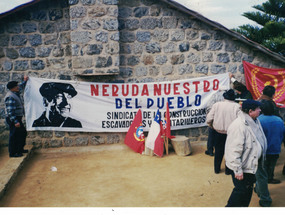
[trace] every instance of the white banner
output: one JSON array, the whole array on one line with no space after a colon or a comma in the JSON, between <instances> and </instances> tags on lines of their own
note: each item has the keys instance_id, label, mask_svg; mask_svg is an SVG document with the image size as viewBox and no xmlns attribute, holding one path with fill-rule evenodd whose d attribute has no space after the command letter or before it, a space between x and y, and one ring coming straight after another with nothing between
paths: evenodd
<instances>
[{"instance_id":1,"label":"white banner","mask_svg":"<svg viewBox=\"0 0 285 215\"><path fill-rule=\"evenodd\" d=\"M26 126L28 131L39 130L74 131L91 132L127 132L138 109L141 109L144 129L144 131L148 131L157 110L159 108L162 115L162 120L166 109L166 103L169 103L171 126L171 130L205 126L206 124L206 105L212 95L218 91L221 85L229 89L230 84L228 73L225 74L175 81L144 83L128 83L124 84L114 83L105 83L83 82L43 79L30 77L26 86L24 96L26 115Z\"/></svg>"}]
</instances>

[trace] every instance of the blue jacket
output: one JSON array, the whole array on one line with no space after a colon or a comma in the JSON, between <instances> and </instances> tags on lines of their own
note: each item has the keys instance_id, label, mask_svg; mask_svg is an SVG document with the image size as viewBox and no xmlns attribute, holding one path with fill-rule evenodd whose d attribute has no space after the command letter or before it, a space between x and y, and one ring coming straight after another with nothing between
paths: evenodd
<instances>
[{"instance_id":1,"label":"blue jacket","mask_svg":"<svg viewBox=\"0 0 285 215\"><path fill-rule=\"evenodd\" d=\"M281 146L283 139L285 130L284 125L284 124L281 118L274 115L265 115L261 114L258 118L259 119L264 132L267 139L267 150L266 154L280 154L281 150Z\"/></svg>"}]
</instances>

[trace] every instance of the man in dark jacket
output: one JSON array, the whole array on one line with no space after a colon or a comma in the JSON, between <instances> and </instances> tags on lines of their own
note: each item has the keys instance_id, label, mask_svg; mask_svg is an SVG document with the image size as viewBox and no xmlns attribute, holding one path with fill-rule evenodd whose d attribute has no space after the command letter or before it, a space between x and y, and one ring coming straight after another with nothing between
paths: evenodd
<instances>
[{"instance_id":1,"label":"man in dark jacket","mask_svg":"<svg viewBox=\"0 0 285 215\"><path fill-rule=\"evenodd\" d=\"M250 92L246 87L245 85L240 82L239 82L234 78L233 74L229 73L230 79L233 84L233 87L236 92L236 98L234 99L245 99L243 100L249 99L253 99L253 98Z\"/></svg>"},{"instance_id":2,"label":"man in dark jacket","mask_svg":"<svg viewBox=\"0 0 285 215\"><path fill-rule=\"evenodd\" d=\"M27 131L23 124L22 119L24 115L24 107L22 99L20 95L20 93L24 88L28 79L27 75L26 77L25 75L24 80L19 86L17 81L12 81L8 82L7 87L8 91L4 99L6 108L6 121L9 126L10 133L9 136L9 156L12 157L20 157L24 155L21 153L27 153L28 151L23 149L26 143L26 141Z\"/></svg>"}]
</instances>

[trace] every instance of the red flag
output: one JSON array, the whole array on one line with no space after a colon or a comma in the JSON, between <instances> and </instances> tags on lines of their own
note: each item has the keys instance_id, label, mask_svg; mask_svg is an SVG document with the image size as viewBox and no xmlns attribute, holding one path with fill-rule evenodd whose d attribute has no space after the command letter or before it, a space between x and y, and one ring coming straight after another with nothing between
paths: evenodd
<instances>
[{"instance_id":1,"label":"red flag","mask_svg":"<svg viewBox=\"0 0 285 215\"><path fill-rule=\"evenodd\" d=\"M136 152L141 153L144 151L144 143L145 141L143 132L142 121L142 117L141 110L139 109L126 135L124 143L130 147L130 148Z\"/></svg>"},{"instance_id":2,"label":"red flag","mask_svg":"<svg viewBox=\"0 0 285 215\"><path fill-rule=\"evenodd\" d=\"M167 138L172 139L176 136L171 136L171 125L170 121L169 106L167 101L166 107L167 105L166 109L165 122L165 126L164 133Z\"/></svg>"},{"instance_id":3,"label":"red flag","mask_svg":"<svg viewBox=\"0 0 285 215\"><path fill-rule=\"evenodd\" d=\"M257 66L249 63L245 61L243 61L243 65L247 89L251 92L252 95L255 100L259 99L262 94L263 88L268 85L274 86L276 90L275 94L273 98L273 99L278 106L285 107L285 69L272 69L260 67Z\"/></svg>"}]
</instances>

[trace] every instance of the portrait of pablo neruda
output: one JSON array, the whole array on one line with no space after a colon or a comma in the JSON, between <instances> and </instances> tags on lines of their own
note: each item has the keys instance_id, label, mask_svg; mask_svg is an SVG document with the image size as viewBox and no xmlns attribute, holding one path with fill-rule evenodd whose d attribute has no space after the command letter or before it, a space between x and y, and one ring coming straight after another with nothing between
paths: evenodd
<instances>
[{"instance_id":1,"label":"portrait of pablo neruda","mask_svg":"<svg viewBox=\"0 0 285 215\"><path fill-rule=\"evenodd\" d=\"M82 126L81 122L70 117L69 116L71 108L72 108L71 103L72 98L78 94L74 87L70 84L63 83L49 82L50 83L45 83L40 87L39 91L43 98L43 103L45 110L39 118L34 121L32 127L70 127L81 128Z\"/></svg>"}]
</instances>

